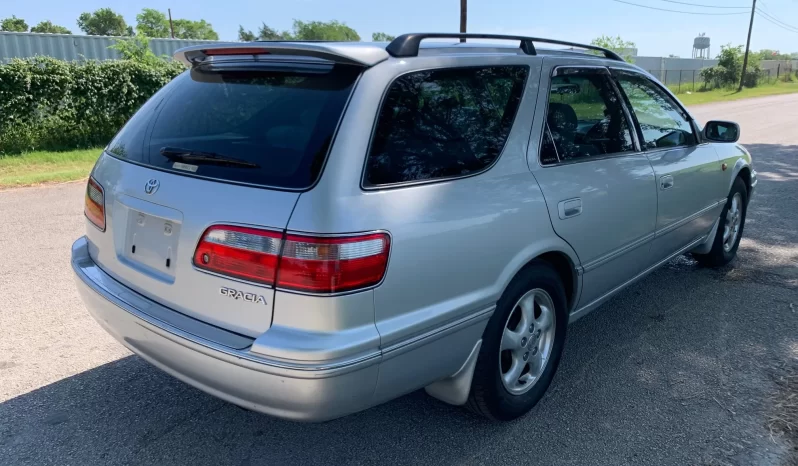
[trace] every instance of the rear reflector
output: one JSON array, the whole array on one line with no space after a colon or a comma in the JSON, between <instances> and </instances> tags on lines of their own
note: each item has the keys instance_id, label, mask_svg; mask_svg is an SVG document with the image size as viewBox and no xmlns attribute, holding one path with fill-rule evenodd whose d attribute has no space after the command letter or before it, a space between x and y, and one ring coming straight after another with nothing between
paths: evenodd
<instances>
[{"instance_id":1,"label":"rear reflector","mask_svg":"<svg viewBox=\"0 0 798 466\"><path fill-rule=\"evenodd\" d=\"M287 235L284 246L277 278L277 287L314 293L332 293L352 290L377 284L382 280L387 266L389 247L389 238L387 234L379 233L367 235L338 238L316 237L293 235Z\"/></svg>"},{"instance_id":2,"label":"rear reflector","mask_svg":"<svg viewBox=\"0 0 798 466\"><path fill-rule=\"evenodd\" d=\"M292 290L314 293L332 293L355 290L378 284L385 274L389 254L390 240L388 234L380 233L341 237L320 237L290 234L285 236L278 232L228 225L215 225L205 231L194 255L195 267L224 275Z\"/></svg>"},{"instance_id":3,"label":"rear reflector","mask_svg":"<svg viewBox=\"0 0 798 466\"><path fill-rule=\"evenodd\" d=\"M85 198L84 213L87 218L98 228L102 231L105 231L105 226L104 190L100 184L90 177L88 181Z\"/></svg>"},{"instance_id":4,"label":"rear reflector","mask_svg":"<svg viewBox=\"0 0 798 466\"><path fill-rule=\"evenodd\" d=\"M209 228L205 231L195 252L193 262L196 267L217 273L256 282L272 285L274 281L282 239L282 233L228 225L218 225Z\"/></svg>"}]
</instances>

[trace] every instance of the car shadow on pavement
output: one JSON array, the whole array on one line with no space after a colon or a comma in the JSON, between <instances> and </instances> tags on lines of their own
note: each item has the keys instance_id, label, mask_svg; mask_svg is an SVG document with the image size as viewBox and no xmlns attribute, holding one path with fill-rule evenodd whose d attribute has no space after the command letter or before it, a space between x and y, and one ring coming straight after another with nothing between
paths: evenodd
<instances>
[{"instance_id":1,"label":"car shadow on pavement","mask_svg":"<svg viewBox=\"0 0 798 466\"><path fill-rule=\"evenodd\" d=\"M760 144L745 144L752 155L754 167L758 174L758 185L752 199L747 215L742 242L738 252L738 263L725 269L730 280L750 280L766 283L778 283L785 286L798 287L798 206L798 146L792 145Z\"/></svg>"},{"instance_id":2,"label":"car shadow on pavement","mask_svg":"<svg viewBox=\"0 0 798 466\"><path fill-rule=\"evenodd\" d=\"M749 145L761 178L747 223L739 259L721 270L702 269L689 256L676 259L571 326L560 369L546 396L527 416L511 423L494 423L428 397L422 390L366 411L321 424L296 423L242 410L171 378L133 355L28 392L0 404L0 464L383 464L696 464L777 464L790 454L788 440L770 434L765 423L772 408L767 398L775 389L768 370L790 358L798 359L798 271L788 266L798 260L798 209L779 211L779 199L798 198L798 171L796 146Z\"/></svg>"}]
</instances>

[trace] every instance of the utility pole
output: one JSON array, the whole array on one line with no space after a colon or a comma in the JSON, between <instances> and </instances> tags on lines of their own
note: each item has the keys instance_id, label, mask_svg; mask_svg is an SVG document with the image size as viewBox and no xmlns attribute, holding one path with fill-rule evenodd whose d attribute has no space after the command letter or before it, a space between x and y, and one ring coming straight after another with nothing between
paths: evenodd
<instances>
[{"instance_id":1,"label":"utility pole","mask_svg":"<svg viewBox=\"0 0 798 466\"><path fill-rule=\"evenodd\" d=\"M174 31L171 13L171 9L169 7L168 12L169 18L169 22L170 28L171 38L174 39Z\"/></svg>"},{"instance_id":2,"label":"utility pole","mask_svg":"<svg viewBox=\"0 0 798 466\"><path fill-rule=\"evenodd\" d=\"M460 33L467 33L467 0L460 0ZM459 42L465 42L466 40L462 37Z\"/></svg>"},{"instance_id":3,"label":"utility pole","mask_svg":"<svg viewBox=\"0 0 798 466\"><path fill-rule=\"evenodd\" d=\"M749 55L750 43L755 12L756 12L756 0L753 0L751 15L747 40L741 77L739 86L738 91L742 91L745 79Z\"/></svg>"}]
</instances>

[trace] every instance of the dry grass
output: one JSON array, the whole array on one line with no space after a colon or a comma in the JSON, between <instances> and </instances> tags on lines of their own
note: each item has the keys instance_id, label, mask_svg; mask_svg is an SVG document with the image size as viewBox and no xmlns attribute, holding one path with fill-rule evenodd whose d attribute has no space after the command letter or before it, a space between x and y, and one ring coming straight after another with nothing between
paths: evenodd
<instances>
[{"instance_id":1,"label":"dry grass","mask_svg":"<svg viewBox=\"0 0 798 466\"><path fill-rule=\"evenodd\" d=\"M781 367L774 369L772 379L778 390L768 399L772 404L772 410L767 419L767 425L773 438L777 435L782 436L791 443L794 449L795 460L798 460L798 361L792 360Z\"/></svg>"}]
</instances>

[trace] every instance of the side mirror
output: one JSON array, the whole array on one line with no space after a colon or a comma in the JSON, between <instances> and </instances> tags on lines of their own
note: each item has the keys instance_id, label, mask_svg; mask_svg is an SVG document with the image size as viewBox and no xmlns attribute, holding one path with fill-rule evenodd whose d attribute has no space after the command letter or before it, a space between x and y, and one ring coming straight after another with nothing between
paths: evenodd
<instances>
[{"instance_id":1,"label":"side mirror","mask_svg":"<svg viewBox=\"0 0 798 466\"><path fill-rule=\"evenodd\" d=\"M708 122L705 127L703 132L705 139L718 142L732 143L738 141L740 134L740 128L738 124L733 122L713 120Z\"/></svg>"}]
</instances>

